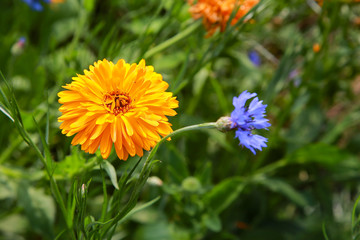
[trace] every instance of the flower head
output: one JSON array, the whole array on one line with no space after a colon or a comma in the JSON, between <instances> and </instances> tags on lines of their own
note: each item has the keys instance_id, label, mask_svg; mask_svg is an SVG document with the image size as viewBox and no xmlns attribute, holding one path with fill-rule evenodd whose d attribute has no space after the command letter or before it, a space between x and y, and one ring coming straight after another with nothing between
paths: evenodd
<instances>
[{"instance_id":1,"label":"flower head","mask_svg":"<svg viewBox=\"0 0 360 240\"><path fill-rule=\"evenodd\" d=\"M321 48L320 44L316 43L314 43L313 46L313 51L314 53L318 53L319 52Z\"/></svg>"},{"instance_id":2,"label":"flower head","mask_svg":"<svg viewBox=\"0 0 360 240\"><path fill-rule=\"evenodd\" d=\"M61 132L69 136L76 134L72 141L72 145L81 144L81 149L92 154L100 147L101 156L105 159L109 157L113 144L119 158L125 160L131 155L143 156L143 149L149 150L164 136L172 132L171 126L166 116L173 116L177 114L173 109L178 107L178 102L171 92L165 92L169 85L163 80L161 75L155 72L153 66L145 66L145 61L141 60L139 64L129 64L121 59L116 64L105 59L94 63L89 69L84 71L84 75L73 76L73 82L63 87L68 90L59 93L59 103L63 104L59 109L62 114L59 118Z\"/></svg>"},{"instance_id":3,"label":"flower head","mask_svg":"<svg viewBox=\"0 0 360 240\"><path fill-rule=\"evenodd\" d=\"M236 129L235 136L240 140L240 144L251 150L256 155L255 149L262 150L262 147L266 147L267 138L257 135L252 134L252 130L265 128L266 129L271 125L265 117L265 109L267 105L262 104L262 101L259 100L256 93L250 93L245 91L238 96L240 97L233 97L233 104L235 108L231 115L230 120L232 124L232 129ZM247 101L255 96L248 106L245 105Z\"/></svg>"},{"instance_id":4,"label":"flower head","mask_svg":"<svg viewBox=\"0 0 360 240\"><path fill-rule=\"evenodd\" d=\"M21 0L24 2L32 9L36 11L42 11L43 9L43 7L41 3L40 4L40 0ZM50 1L48 0L44 0L45 3L49 3Z\"/></svg>"},{"instance_id":5,"label":"flower head","mask_svg":"<svg viewBox=\"0 0 360 240\"><path fill-rule=\"evenodd\" d=\"M261 64L261 58L259 54L256 52L258 51L252 50L248 52L248 57L250 61L255 65L253 66L259 67Z\"/></svg>"},{"instance_id":6,"label":"flower head","mask_svg":"<svg viewBox=\"0 0 360 240\"><path fill-rule=\"evenodd\" d=\"M36 11L42 11L43 9L43 7L41 3L40 4L40 0L21 0L24 2L32 9ZM43 0L43 2L48 4L53 3L61 3L65 1L66 0Z\"/></svg>"},{"instance_id":7,"label":"flower head","mask_svg":"<svg viewBox=\"0 0 360 240\"><path fill-rule=\"evenodd\" d=\"M219 27L220 31L224 31L233 11L236 10L235 16L232 19L230 24L233 25L237 23L242 17L248 13L250 9L256 5L260 0L197 0L195 4L193 0L187 0L191 6L189 10L195 20L196 19L203 18L203 23L208 31L207 36L211 36Z\"/></svg>"}]
</instances>

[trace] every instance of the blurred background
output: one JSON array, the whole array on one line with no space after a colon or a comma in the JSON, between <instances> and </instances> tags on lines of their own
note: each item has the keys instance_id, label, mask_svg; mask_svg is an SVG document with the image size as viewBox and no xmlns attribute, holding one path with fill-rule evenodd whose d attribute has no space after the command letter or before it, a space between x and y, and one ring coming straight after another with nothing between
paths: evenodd
<instances>
[{"instance_id":1,"label":"blurred background","mask_svg":"<svg viewBox=\"0 0 360 240\"><path fill-rule=\"evenodd\" d=\"M249 20L208 37L201 21L192 19L187 1L178 0L148 0L126 1L66 0L60 3L41 1L42 10L37 9L21 0L1 0L0 5L0 70L12 88L20 110L24 126L33 141L41 147L41 140L33 117L47 137L55 167L54 175L64 197L70 196L74 182L83 183L91 182L87 189L86 216L99 219L104 197L100 167L86 165L91 158L99 158L99 153L93 156L83 153L78 146L72 147L70 138L61 134L57 120L60 115L57 93L74 77L99 59L107 59L115 62L121 58L130 63L139 61L143 58L161 74L179 101L178 115L169 119L174 129L205 122L213 122L222 116L228 116L233 110L232 99L245 90L256 93L267 106L267 117L272 125L268 130L258 132L268 138L268 147L254 155L248 149L241 147L233 132L223 133L216 130L189 132L174 138L160 147L155 158L161 161L156 164L140 196L139 205L160 196L156 203L133 214L117 227L111 239L163 240L172 239L206 239L279 240L358 239L359 229L356 201L359 196L360 160L360 4L355 1L325 1L321 6L315 1L293 0L261 1ZM64 235L58 235L66 228L66 224L52 195L44 169L34 150L26 144L10 119L1 112L0 117L0 239L71 239ZM108 160L115 168L117 176L121 176L137 163L137 156L121 162L114 151ZM109 178L105 183L109 196L117 192ZM0 87L6 87L2 78ZM169 42L174 35L179 38Z\"/></svg>"}]
</instances>

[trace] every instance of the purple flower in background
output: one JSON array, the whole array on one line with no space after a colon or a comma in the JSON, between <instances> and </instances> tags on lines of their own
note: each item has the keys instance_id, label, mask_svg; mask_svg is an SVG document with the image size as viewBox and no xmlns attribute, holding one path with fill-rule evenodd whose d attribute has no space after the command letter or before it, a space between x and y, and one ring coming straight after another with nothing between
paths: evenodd
<instances>
[{"instance_id":1,"label":"purple flower in background","mask_svg":"<svg viewBox=\"0 0 360 240\"><path fill-rule=\"evenodd\" d=\"M11 49L11 53L14 55L18 55L22 54L23 51L25 47L26 42L26 38L25 37L21 37L16 41L18 42L14 43Z\"/></svg>"},{"instance_id":2,"label":"purple flower in background","mask_svg":"<svg viewBox=\"0 0 360 240\"><path fill-rule=\"evenodd\" d=\"M43 10L43 6L41 5L40 0L21 0L24 2L31 8L36 11L41 11ZM43 2L48 3L50 3L51 0L43 0Z\"/></svg>"},{"instance_id":3,"label":"purple flower in background","mask_svg":"<svg viewBox=\"0 0 360 240\"><path fill-rule=\"evenodd\" d=\"M231 129L236 129L235 136L240 140L240 144L251 150L256 155L255 149L262 150L262 147L266 147L267 138L259 135L252 134L252 129L266 129L271 125L265 117L265 108L268 106L261 103L263 102L259 100L256 93L250 93L244 90L239 96L233 98L233 104L235 108L231 115L230 119L231 123ZM256 97L250 102L249 106L245 106L246 101L254 97Z\"/></svg>"},{"instance_id":4,"label":"purple flower in background","mask_svg":"<svg viewBox=\"0 0 360 240\"><path fill-rule=\"evenodd\" d=\"M261 60L260 55L256 52L258 51L252 50L248 52L248 57L253 64L258 67L261 65Z\"/></svg>"},{"instance_id":5,"label":"purple flower in background","mask_svg":"<svg viewBox=\"0 0 360 240\"><path fill-rule=\"evenodd\" d=\"M20 37L16 43L19 47L24 47L24 46L26 42L26 38L24 37Z\"/></svg>"},{"instance_id":6,"label":"purple flower in background","mask_svg":"<svg viewBox=\"0 0 360 240\"><path fill-rule=\"evenodd\" d=\"M298 87L301 83L302 81L301 74L300 76L301 72L297 69L295 69L291 71L288 76L288 80L293 82L294 86Z\"/></svg>"}]
</instances>

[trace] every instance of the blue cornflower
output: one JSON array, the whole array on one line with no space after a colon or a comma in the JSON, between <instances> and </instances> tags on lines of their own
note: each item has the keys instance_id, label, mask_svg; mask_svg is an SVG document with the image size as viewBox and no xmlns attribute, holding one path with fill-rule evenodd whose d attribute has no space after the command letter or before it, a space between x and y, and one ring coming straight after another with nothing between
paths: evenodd
<instances>
[{"instance_id":1,"label":"blue cornflower","mask_svg":"<svg viewBox=\"0 0 360 240\"><path fill-rule=\"evenodd\" d=\"M248 52L248 57L251 62L256 66L259 67L261 64L261 58L259 54L256 52L258 51L252 50Z\"/></svg>"},{"instance_id":2,"label":"blue cornflower","mask_svg":"<svg viewBox=\"0 0 360 240\"><path fill-rule=\"evenodd\" d=\"M239 96L233 98L233 104L235 108L231 115L230 119L231 125L231 129L236 129L235 135L240 141L240 145L242 145L249 149L256 155L255 149L262 150L262 147L266 147L267 138L259 135L252 134L252 129L266 129L271 125L265 117L265 108L268 106L261 103L263 102L259 100L256 93L250 93L244 90ZM255 97L248 106L245 105L246 101L254 97Z\"/></svg>"},{"instance_id":3,"label":"blue cornflower","mask_svg":"<svg viewBox=\"0 0 360 240\"><path fill-rule=\"evenodd\" d=\"M40 0L21 0L24 2L31 8L36 11L41 11L43 10L43 6L41 5ZM50 3L51 0L43 0L43 2L48 3Z\"/></svg>"}]
</instances>

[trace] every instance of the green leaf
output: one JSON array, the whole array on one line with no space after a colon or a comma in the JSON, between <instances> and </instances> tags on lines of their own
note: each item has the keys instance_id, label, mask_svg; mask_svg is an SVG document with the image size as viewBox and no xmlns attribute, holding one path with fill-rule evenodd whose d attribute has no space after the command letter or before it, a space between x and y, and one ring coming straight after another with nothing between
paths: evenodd
<instances>
[{"instance_id":1,"label":"green leaf","mask_svg":"<svg viewBox=\"0 0 360 240\"><path fill-rule=\"evenodd\" d=\"M154 62L154 66L157 66L157 71L161 72L166 70L171 69L177 68L180 64L186 60L186 56L184 51L183 50L181 51L175 52L170 55L166 55L160 58L155 59Z\"/></svg>"},{"instance_id":2,"label":"green leaf","mask_svg":"<svg viewBox=\"0 0 360 240\"><path fill-rule=\"evenodd\" d=\"M166 163L167 167L168 170L170 174L170 178L174 181L180 184L182 180L189 176L189 172L187 168L186 161L183 156L181 151L173 145L169 145L170 153L169 157Z\"/></svg>"},{"instance_id":3,"label":"green leaf","mask_svg":"<svg viewBox=\"0 0 360 240\"><path fill-rule=\"evenodd\" d=\"M158 221L152 224L147 224L143 225L139 228L137 230L135 234L133 239L142 240L162 240L175 239L170 234L169 223L163 220L162 221ZM185 239L183 238L176 238L179 239Z\"/></svg>"},{"instance_id":4,"label":"green leaf","mask_svg":"<svg viewBox=\"0 0 360 240\"><path fill-rule=\"evenodd\" d=\"M212 171L213 171L211 162L206 162L201 170L201 171L198 175L197 173L198 178L202 184L203 185L209 185L211 182L211 177Z\"/></svg>"},{"instance_id":5,"label":"green leaf","mask_svg":"<svg viewBox=\"0 0 360 240\"><path fill-rule=\"evenodd\" d=\"M13 123L14 121L14 120L11 115L11 114L4 105L0 102L0 111L4 113Z\"/></svg>"},{"instance_id":6,"label":"green leaf","mask_svg":"<svg viewBox=\"0 0 360 240\"><path fill-rule=\"evenodd\" d=\"M90 12L94 9L95 4L95 0L84 0L84 6L87 11Z\"/></svg>"},{"instance_id":7,"label":"green leaf","mask_svg":"<svg viewBox=\"0 0 360 240\"><path fill-rule=\"evenodd\" d=\"M114 187L118 190L119 190L119 188L117 178L116 172L114 167L111 163L106 160L105 160L101 163L101 167L104 168L110 178L111 181Z\"/></svg>"},{"instance_id":8,"label":"green leaf","mask_svg":"<svg viewBox=\"0 0 360 240\"><path fill-rule=\"evenodd\" d=\"M57 43L63 41L70 36L76 31L78 25L78 21L80 21L76 18L66 18L53 24L52 28L52 32L51 37L55 39Z\"/></svg>"},{"instance_id":9,"label":"green leaf","mask_svg":"<svg viewBox=\"0 0 360 240\"><path fill-rule=\"evenodd\" d=\"M300 206L304 207L304 206L308 205L308 203L307 199L293 188L292 186L285 182L279 179L274 179L262 177L261 178L257 178L253 180L254 182L262 185L266 187L271 191L281 193L293 202Z\"/></svg>"},{"instance_id":10,"label":"green leaf","mask_svg":"<svg viewBox=\"0 0 360 240\"><path fill-rule=\"evenodd\" d=\"M48 143L47 142L37 122L33 116L33 120L35 124L41 140L43 148L44 148L44 153L46 161L47 167L48 169L52 169L52 159L51 154Z\"/></svg>"},{"instance_id":11,"label":"green leaf","mask_svg":"<svg viewBox=\"0 0 360 240\"><path fill-rule=\"evenodd\" d=\"M26 215L33 230L44 235L49 239L54 239L53 225L55 217L55 204L51 196L46 195L42 189L36 189L27 185L26 183L21 183L23 184L19 184L18 194L18 198L19 204L24 210Z\"/></svg>"},{"instance_id":12,"label":"green leaf","mask_svg":"<svg viewBox=\"0 0 360 240\"><path fill-rule=\"evenodd\" d=\"M134 208L126 215L120 220L118 224L120 224L125 221L129 218L136 213L141 211L149 207L155 203L160 199L160 196L157 197L153 199L154 200L149 201L146 203L140 205L140 204L136 207Z\"/></svg>"},{"instance_id":13,"label":"green leaf","mask_svg":"<svg viewBox=\"0 0 360 240\"><path fill-rule=\"evenodd\" d=\"M0 231L2 232L2 236L6 235L10 236L16 234L14 233L22 234L26 233L26 229L28 226L28 222L24 216L19 214L10 214L12 215L5 216L0 219ZM2 239L6 239L8 238L4 238Z\"/></svg>"},{"instance_id":14,"label":"green leaf","mask_svg":"<svg viewBox=\"0 0 360 240\"><path fill-rule=\"evenodd\" d=\"M337 137L338 137L347 129L348 129L353 126L359 125L360 121L360 112L356 111L352 112L351 112L334 126L330 128L329 129L324 136L323 136L321 141L329 144L335 141Z\"/></svg>"},{"instance_id":15,"label":"green leaf","mask_svg":"<svg viewBox=\"0 0 360 240\"><path fill-rule=\"evenodd\" d=\"M56 162L54 168L54 176L58 179L65 179L70 178L75 174L79 172L83 169L85 169L84 166L86 165L84 156L82 157L79 151L78 147L72 147L71 155L67 156L66 156L64 160L59 162Z\"/></svg>"},{"instance_id":16,"label":"green leaf","mask_svg":"<svg viewBox=\"0 0 360 240\"><path fill-rule=\"evenodd\" d=\"M356 216L358 206L360 199L360 195L356 200L353 207L352 212L352 235L354 236L358 235L359 231L359 216Z\"/></svg>"},{"instance_id":17,"label":"green leaf","mask_svg":"<svg viewBox=\"0 0 360 240\"><path fill-rule=\"evenodd\" d=\"M216 214L219 214L231 204L238 196L244 188L245 187L245 183L243 181L240 177L233 177L225 180L216 185L211 191L206 194L205 193L204 200L205 204Z\"/></svg>"},{"instance_id":18,"label":"green leaf","mask_svg":"<svg viewBox=\"0 0 360 240\"><path fill-rule=\"evenodd\" d=\"M195 75L194 80L192 92L194 96L196 96L201 93L202 90L205 85L206 82L210 74L209 70L207 68L203 68Z\"/></svg>"},{"instance_id":19,"label":"green leaf","mask_svg":"<svg viewBox=\"0 0 360 240\"><path fill-rule=\"evenodd\" d=\"M324 222L322 225L322 230L325 240L329 240L326 230L326 227Z\"/></svg>"},{"instance_id":20,"label":"green leaf","mask_svg":"<svg viewBox=\"0 0 360 240\"><path fill-rule=\"evenodd\" d=\"M13 175L11 179L4 175L4 171L1 168L3 167L0 167L0 201L4 201L6 199L14 199L15 197L15 189L16 189L18 184L12 179L14 179Z\"/></svg>"},{"instance_id":21,"label":"green leaf","mask_svg":"<svg viewBox=\"0 0 360 240\"><path fill-rule=\"evenodd\" d=\"M303 146L312 142L318 137L322 128L324 121L324 116L322 107L319 105L310 105L300 111L300 112L292 122L290 129L288 132L286 137L288 142L287 147L288 152L292 152Z\"/></svg>"},{"instance_id":22,"label":"green leaf","mask_svg":"<svg viewBox=\"0 0 360 240\"><path fill-rule=\"evenodd\" d=\"M8 92L9 98L2 89L0 86L0 92L2 97L5 102L5 106L11 111L11 117L15 119L15 123L17 120L22 126L22 120L15 96L11 87L9 83L4 76L0 70L0 74L6 86Z\"/></svg>"},{"instance_id":23,"label":"green leaf","mask_svg":"<svg viewBox=\"0 0 360 240\"><path fill-rule=\"evenodd\" d=\"M194 77L193 84L193 88L192 90L194 98L193 99L187 109L187 114L191 115L194 112L197 105L201 98L202 92L206 83L207 80L210 74L210 71L205 67L204 66Z\"/></svg>"},{"instance_id":24,"label":"green leaf","mask_svg":"<svg viewBox=\"0 0 360 240\"><path fill-rule=\"evenodd\" d=\"M62 235L68 230L66 229L65 229L59 233L58 234L55 238L54 240L58 240L61 239Z\"/></svg>"},{"instance_id":25,"label":"green leaf","mask_svg":"<svg viewBox=\"0 0 360 240\"><path fill-rule=\"evenodd\" d=\"M222 226L221 221L218 215L217 215L210 211L209 213L203 215L202 217L202 221L205 225L209 229L215 232L219 232L221 230Z\"/></svg>"},{"instance_id":26,"label":"green leaf","mask_svg":"<svg viewBox=\"0 0 360 240\"><path fill-rule=\"evenodd\" d=\"M229 105L228 100L224 92L223 87L223 86L216 78L210 77L210 82L217 96L218 102L220 106L223 113L227 113L231 111L231 109Z\"/></svg>"},{"instance_id":27,"label":"green leaf","mask_svg":"<svg viewBox=\"0 0 360 240\"><path fill-rule=\"evenodd\" d=\"M283 89L285 85L285 81L290 73L294 66L294 60L297 53L296 52L295 48L299 43L295 41L291 43L282 57L276 72L274 74L272 79L268 85L267 86L264 95L264 102L272 102L273 98Z\"/></svg>"},{"instance_id":28,"label":"green leaf","mask_svg":"<svg viewBox=\"0 0 360 240\"><path fill-rule=\"evenodd\" d=\"M334 166L345 159L349 158L351 155L335 146L330 145L323 143L313 143L315 144L308 145L299 149L285 158L290 162L301 163L305 163L314 162L329 166Z\"/></svg>"}]
</instances>

